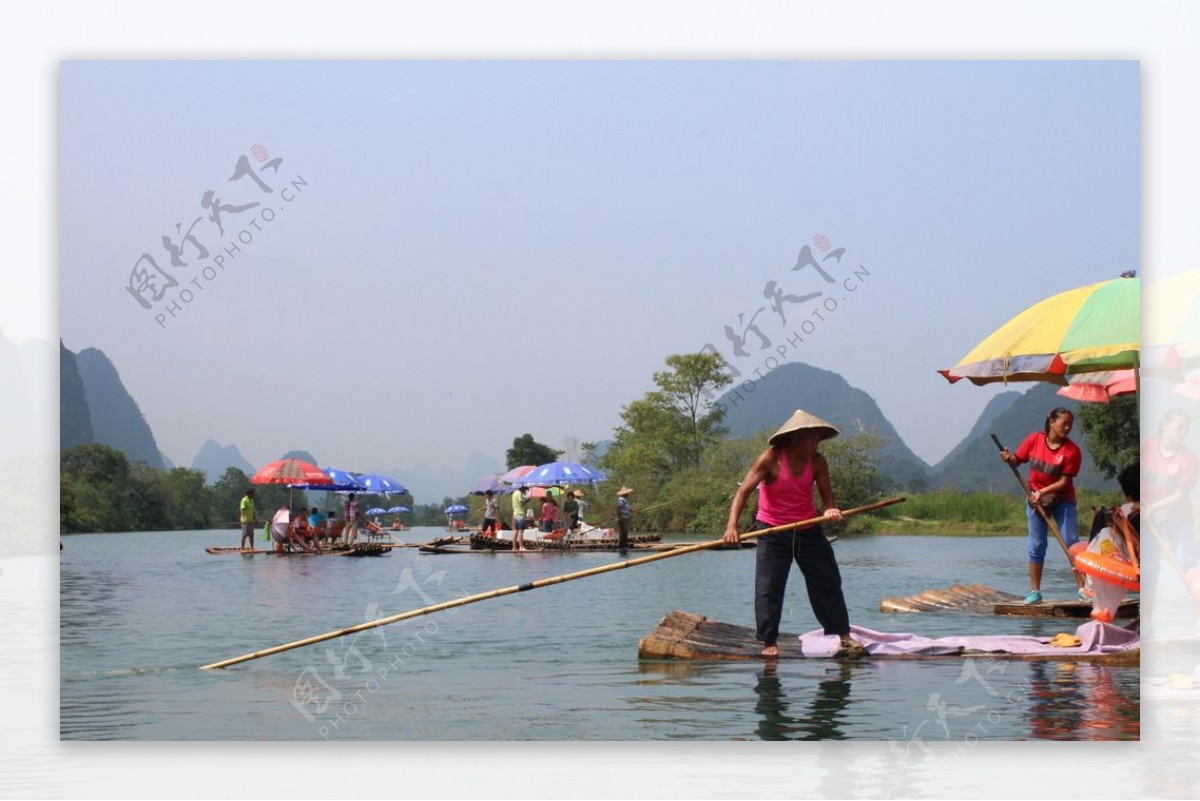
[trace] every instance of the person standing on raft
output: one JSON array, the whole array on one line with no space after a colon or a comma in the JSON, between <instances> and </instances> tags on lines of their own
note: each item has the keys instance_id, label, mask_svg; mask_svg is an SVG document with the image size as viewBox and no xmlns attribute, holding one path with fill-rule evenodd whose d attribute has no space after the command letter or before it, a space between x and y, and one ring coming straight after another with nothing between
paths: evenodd
<instances>
[{"instance_id":1,"label":"person standing on raft","mask_svg":"<svg viewBox=\"0 0 1200 801\"><path fill-rule=\"evenodd\" d=\"M751 491L759 490L759 505L752 531L820 517L814 503L814 485L824 507L823 518L835 523L844 519L834 500L827 461L818 451L820 442L840 435L834 426L800 409L768 439L768 449L758 456L733 497L724 538L727 543L739 543L738 522ZM865 647L851 638L849 618L834 553L819 524L757 537L755 587L756 638L765 644L761 655L768 658L778 657L777 642L785 592L792 561L796 562L805 580L812 609L825 634L839 636L838 657L854 657L866 655Z\"/></svg>"},{"instance_id":2,"label":"person standing on raft","mask_svg":"<svg viewBox=\"0 0 1200 801\"><path fill-rule=\"evenodd\" d=\"M1048 539L1048 517L1054 520L1067 549L1078 541L1077 503L1073 481L1081 469L1082 455L1078 446L1069 439L1074 419L1073 413L1063 406L1051 410L1044 424L1044 430L1030 433L1014 453L1004 449L1000 452L1000 459L1013 468L1028 462L1030 466L1028 478L1029 496L1026 500L1028 539L1028 562L1030 591L1024 600L1025 605L1042 602L1040 588ZM1081 587L1078 597L1082 601L1090 601Z\"/></svg>"}]
</instances>

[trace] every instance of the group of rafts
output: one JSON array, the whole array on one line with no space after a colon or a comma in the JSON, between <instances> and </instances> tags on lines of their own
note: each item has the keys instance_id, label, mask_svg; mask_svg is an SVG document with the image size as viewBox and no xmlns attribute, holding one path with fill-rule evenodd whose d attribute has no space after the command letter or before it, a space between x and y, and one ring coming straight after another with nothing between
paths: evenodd
<instances>
[{"instance_id":1,"label":"group of rafts","mask_svg":"<svg viewBox=\"0 0 1200 801\"><path fill-rule=\"evenodd\" d=\"M1088 542L1078 542L1070 551L1074 565L1086 579L1085 590L1091 601L1047 601L1036 604L1022 604L1020 597L975 584L927 590L912 596L882 600L881 609L888 612L948 611L991 614L1093 619L1071 634L1063 633L1048 639L1025 636L961 636L932 639L908 634L882 633L854 625L852 635L866 647L869 656L887 658L967 657L979 655L1028 660L1062 659L1117 664L1137 664L1141 647L1136 627L1117 627L1114 620L1138 616L1136 600L1125 600L1126 593L1141 588L1136 533L1117 509L1110 523ZM650 659L749 659L758 657L762 644L755 641L752 628L717 622L692 613L671 611L638 646L639 657ZM523 544L531 551L580 548L610 549L616 546L613 530L584 525L576 533L526 531ZM780 658L833 658L837 638L817 632L780 639ZM376 539L317 553L357 556L382 555L394 547L415 547L408 544ZM512 550L512 531L504 530L488 535L470 534L471 550ZM419 546L426 553L470 552L459 547L464 537L449 537ZM657 534L631 538L631 545L646 549L659 539ZM207 548L208 553L248 553L238 548Z\"/></svg>"}]
</instances>

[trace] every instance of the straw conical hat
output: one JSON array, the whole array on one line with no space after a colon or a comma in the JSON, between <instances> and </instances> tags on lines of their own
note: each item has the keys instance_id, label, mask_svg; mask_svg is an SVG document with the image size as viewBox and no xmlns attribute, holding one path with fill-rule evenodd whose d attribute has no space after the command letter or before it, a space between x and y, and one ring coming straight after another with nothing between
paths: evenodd
<instances>
[{"instance_id":1,"label":"straw conical hat","mask_svg":"<svg viewBox=\"0 0 1200 801\"><path fill-rule=\"evenodd\" d=\"M786 423L777 430L768 440L769 445L773 446L777 445L780 439L793 432L808 429L820 429L822 441L834 438L840 434L839 430L829 423L813 415L802 410L797 410Z\"/></svg>"}]
</instances>

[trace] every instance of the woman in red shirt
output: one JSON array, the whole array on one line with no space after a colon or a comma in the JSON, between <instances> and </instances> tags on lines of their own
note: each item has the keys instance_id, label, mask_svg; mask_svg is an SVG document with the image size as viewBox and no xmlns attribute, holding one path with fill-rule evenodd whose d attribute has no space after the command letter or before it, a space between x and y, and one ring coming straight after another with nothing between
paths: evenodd
<instances>
[{"instance_id":1,"label":"woman in red shirt","mask_svg":"<svg viewBox=\"0 0 1200 801\"><path fill-rule=\"evenodd\" d=\"M1078 475L1082 461L1081 450L1068 438L1073 426L1073 412L1060 406L1051 411L1045 422L1044 431L1030 433L1013 454L1006 449L1001 451L1001 459L1012 467L1029 462L1028 484L1031 494L1026 505L1030 591L1024 602L1029 605L1043 601L1040 589L1047 543L1048 525L1034 504L1040 504L1054 520L1068 548L1078 540L1077 507L1073 479ZM1080 589L1081 601L1085 599Z\"/></svg>"}]
</instances>

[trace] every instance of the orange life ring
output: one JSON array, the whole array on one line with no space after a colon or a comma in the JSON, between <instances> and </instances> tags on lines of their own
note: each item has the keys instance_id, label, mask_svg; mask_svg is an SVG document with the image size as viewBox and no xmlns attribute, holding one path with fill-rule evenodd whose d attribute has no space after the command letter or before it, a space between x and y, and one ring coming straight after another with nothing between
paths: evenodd
<instances>
[{"instance_id":1,"label":"orange life ring","mask_svg":"<svg viewBox=\"0 0 1200 801\"><path fill-rule=\"evenodd\" d=\"M1082 572L1096 580L1116 584L1128 590L1140 590L1140 573L1138 569L1123 558L1114 554L1104 555L1089 551L1085 551L1075 556L1075 567Z\"/></svg>"}]
</instances>

